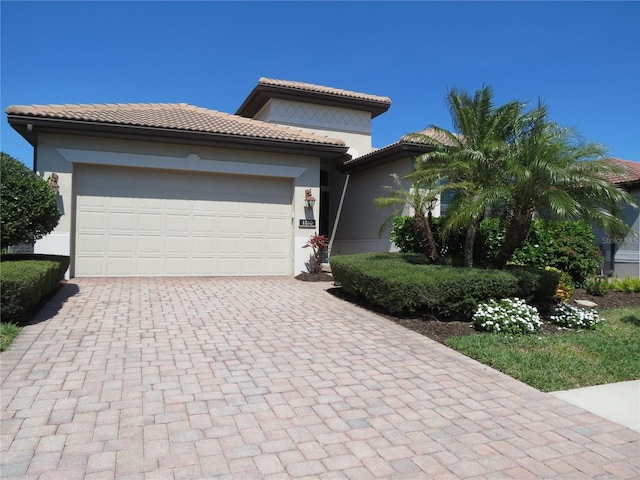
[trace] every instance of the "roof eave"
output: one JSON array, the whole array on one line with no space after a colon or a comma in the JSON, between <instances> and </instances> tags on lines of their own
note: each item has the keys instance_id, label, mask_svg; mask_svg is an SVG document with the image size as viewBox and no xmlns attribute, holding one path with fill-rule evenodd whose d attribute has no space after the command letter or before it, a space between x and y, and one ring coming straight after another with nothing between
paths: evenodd
<instances>
[{"instance_id":1,"label":"roof eave","mask_svg":"<svg viewBox=\"0 0 640 480\"><path fill-rule=\"evenodd\" d=\"M365 170L408 157L416 157L435 149L432 146L407 142L398 142L361 157L342 165L340 170L344 173L353 173Z\"/></svg>"},{"instance_id":2,"label":"roof eave","mask_svg":"<svg viewBox=\"0 0 640 480\"><path fill-rule=\"evenodd\" d=\"M351 158L347 153L348 148L344 145L306 142L291 140L187 130L130 125L48 118L8 114L8 123L34 147L37 143L37 131L46 131L70 134L92 135L170 143L194 144L227 148L280 152L318 156L324 159L335 159L347 161Z\"/></svg>"},{"instance_id":3,"label":"roof eave","mask_svg":"<svg viewBox=\"0 0 640 480\"><path fill-rule=\"evenodd\" d=\"M370 112L373 118L385 112L390 108L390 104L386 102L342 96L327 92L321 92L296 89L285 86L258 84L251 92L236 112L235 114L248 118L252 118L262 109L269 99L273 98L338 107L355 109Z\"/></svg>"}]
</instances>

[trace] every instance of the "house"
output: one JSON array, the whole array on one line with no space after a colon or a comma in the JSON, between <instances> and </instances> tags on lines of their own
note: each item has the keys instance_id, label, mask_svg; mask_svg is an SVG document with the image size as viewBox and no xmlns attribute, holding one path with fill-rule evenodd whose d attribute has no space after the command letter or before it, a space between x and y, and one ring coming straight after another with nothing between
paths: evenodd
<instances>
[{"instance_id":1,"label":"house","mask_svg":"<svg viewBox=\"0 0 640 480\"><path fill-rule=\"evenodd\" d=\"M378 212L371 200L383 194L381 186L389 183L389 173L404 174L412 169L413 158L431 147L405 139L376 151L371 146L371 120L388 110L392 101L384 97L303 83L262 78L233 115L186 104L131 104L10 106L6 111L9 123L34 147L34 169L43 177L57 176L59 208L63 215L55 231L36 243L34 252L70 255L70 277L113 276L294 275L307 270L310 250L302 248L314 231L331 237L332 253L341 254L365 251L390 251L389 237L378 237L378 227L389 212Z\"/></svg>"},{"instance_id":2,"label":"house","mask_svg":"<svg viewBox=\"0 0 640 480\"><path fill-rule=\"evenodd\" d=\"M622 213L623 220L632 229L633 233L622 239L613 238L600 229L594 229L597 244L603 256L603 266L602 270L605 275L616 276L620 278L631 277L640 277L640 212L638 208L627 205ZM610 158L606 160L626 170L626 175L616 175L609 180L623 188L629 192L639 206L640 204L640 163L616 158Z\"/></svg>"}]
</instances>

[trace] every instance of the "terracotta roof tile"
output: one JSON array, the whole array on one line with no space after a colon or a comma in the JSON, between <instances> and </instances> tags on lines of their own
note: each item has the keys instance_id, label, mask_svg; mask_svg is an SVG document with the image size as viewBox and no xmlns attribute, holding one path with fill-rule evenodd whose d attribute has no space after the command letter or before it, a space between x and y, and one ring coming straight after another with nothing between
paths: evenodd
<instances>
[{"instance_id":1,"label":"terracotta roof tile","mask_svg":"<svg viewBox=\"0 0 640 480\"><path fill-rule=\"evenodd\" d=\"M613 183L617 184L630 183L640 182L640 163L627 160L620 159L611 157L604 160L616 166L622 167L626 171L626 175L612 175L609 180Z\"/></svg>"},{"instance_id":2,"label":"terracotta roof tile","mask_svg":"<svg viewBox=\"0 0 640 480\"><path fill-rule=\"evenodd\" d=\"M454 146L450 139L442 132L433 128L427 128L416 132L405 135L401 138L400 142L414 143L421 144L432 144L425 138L421 138L421 136L431 137L437 142L442 144L446 146ZM453 134L458 138L463 138L458 134Z\"/></svg>"},{"instance_id":3,"label":"terracotta roof tile","mask_svg":"<svg viewBox=\"0 0 640 480\"><path fill-rule=\"evenodd\" d=\"M378 96L340 89L301 82L272 79L261 77L258 83L261 85L266 85L306 91L311 92L330 94L344 97L353 98L382 103L390 105L391 101L389 97Z\"/></svg>"},{"instance_id":4,"label":"terracotta roof tile","mask_svg":"<svg viewBox=\"0 0 640 480\"><path fill-rule=\"evenodd\" d=\"M158 128L239 136L341 146L346 144L341 140L304 132L295 129L181 103L173 104L93 104L9 106L5 112L9 115L17 115L85 122L90 122Z\"/></svg>"}]
</instances>

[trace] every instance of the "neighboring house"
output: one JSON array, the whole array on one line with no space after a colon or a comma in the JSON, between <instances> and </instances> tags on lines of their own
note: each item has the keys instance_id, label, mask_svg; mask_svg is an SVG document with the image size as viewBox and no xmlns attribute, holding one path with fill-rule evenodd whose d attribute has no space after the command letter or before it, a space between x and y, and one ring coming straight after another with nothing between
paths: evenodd
<instances>
[{"instance_id":1,"label":"neighboring house","mask_svg":"<svg viewBox=\"0 0 640 480\"><path fill-rule=\"evenodd\" d=\"M640 212L638 207L626 206L622 213L624 222L635 232L622 239L612 238L600 229L595 229L596 242L604 258L603 267L603 274L623 278L628 276L635 277L640 277ZM640 163L616 158L609 158L607 160L626 169L626 175L616 176L609 180L628 191L640 206Z\"/></svg>"},{"instance_id":2,"label":"neighboring house","mask_svg":"<svg viewBox=\"0 0 640 480\"><path fill-rule=\"evenodd\" d=\"M385 176L404 164L407 172L412 156L422 150L411 148L399 156L383 157L401 147L391 146L371 154L371 120L391 107L389 98L302 83L261 79L234 115L183 104L138 104L11 106L6 111L10 125L34 146L34 169L45 178L58 174L58 199L62 217L55 231L36 243L34 252L71 255L70 276L295 275L306 269L310 251L302 247L314 232L334 236L336 251L347 253L352 238L360 238L360 252L375 238L378 250L390 250L389 239L378 239L373 197L381 195ZM357 192L360 176L368 176L367 162L372 164L372 179L382 181L362 191L363 198L348 189L342 212L346 219L338 220L338 212L348 171ZM357 233L350 221L366 219L367 229ZM318 200L312 208L305 206L305 196L308 189Z\"/></svg>"}]
</instances>

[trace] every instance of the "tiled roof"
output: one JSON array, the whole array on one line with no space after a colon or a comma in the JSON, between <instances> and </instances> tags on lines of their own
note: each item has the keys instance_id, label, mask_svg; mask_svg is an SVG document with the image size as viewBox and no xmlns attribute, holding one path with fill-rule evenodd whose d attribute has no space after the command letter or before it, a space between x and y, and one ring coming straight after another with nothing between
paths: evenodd
<instances>
[{"instance_id":1,"label":"tiled roof","mask_svg":"<svg viewBox=\"0 0 640 480\"><path fill-rule=\"evenodd\" d=\"M611 182L617 184L622 184L640 182L640 163L616 158L607 158L606 161L615 165L621 167L626 171L626 175L613 175L609 178Z\"/></svg>"},{"instance_id":2,"label":"tiled roof","mask_svg":"<svg viewBox=\"0 0 640 480\"><path fill-rule=\"evenodd\" d=\"M250 93L235 114L250 118L255 117L270 99L279 99L314 104L352 109L369 112L373 118L387 111L392 103L388 97L373 95L301 82L263 78L259 79L258 83Z\"/></svg>"},{"instance_id":3,"label":"tiled roof","mask_svg":"<svg viewBox=\"0 0 640 480\"><path fill-rule=\"evenodd\" d=\"M302 82L271 79L263 77L259 79L259 85L265 85L305 91L328 94L345 97L359 99L387 104L391 104L390 98L386 97L361 93L329 87L321 86Z\"/></svg>"},{"instance_id":4,"label":"tiled roof","mask_svg":"<svg viewBox=\"0 0 640 480\"><path fill-rule=\"evenodd\" d=\"M405 135L401 138L400 142L414 143L432 145L433 143L429 142L427 137L433 138L437 142L446 146L455 146L447 135L440 131L433 128L425 128L427 129ZM458 134L453 134L458 138L463 138Z\"/></svg>"},{"instance_id":5,"label":"tiled roof","mask_svg":"<svg viewBox=\"0 0 640 480\"><path fill-rule=\"evenodd\" d=\"M181 103L173 104L92 104L11 106L5 111L9 115L35 117L40 118L130 126L146 127L237 136L298 142L309 144L332 145L342 146L346 144L341 140L313 134L286 127Z\"/></svg>"},{"instance_id":6,"label":"tiled roof","mask_svg":"<svg viewBox=\"0 0 640 480\"><path fill-rule=\"evenodd\" d=\"M378 149L375 149L369 153L356 158L352 158L344 163L344 168L349 169L366 165L370 163L373 165L380 161L383 157L391 159L402 152L418 155L433 150L434 143L429 142L427 137L431 137L438 142L449 146L453 146L449 138L441 132L431 128L428 128L417 132L404 135L399 141Z\"/></svg>"}]
</instances>

